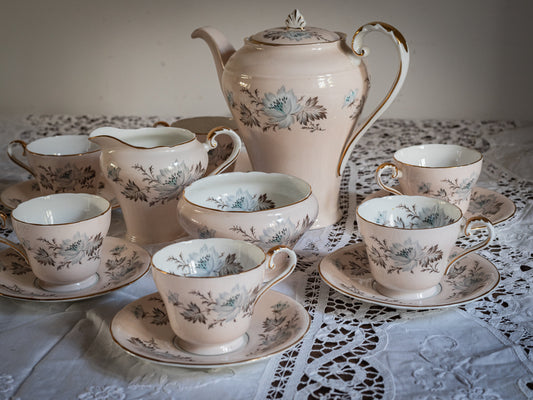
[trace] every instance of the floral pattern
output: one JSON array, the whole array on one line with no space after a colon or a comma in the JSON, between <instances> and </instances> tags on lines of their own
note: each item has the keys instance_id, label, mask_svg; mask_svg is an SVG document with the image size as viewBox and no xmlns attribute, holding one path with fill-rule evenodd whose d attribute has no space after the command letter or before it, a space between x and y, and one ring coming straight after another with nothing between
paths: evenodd
<instances>
[{"instance_id":1,"label":"floral pattern","mask_svg":"<svg viewBox=\"0 0 533 400\"><path fill-rule=\"evenodd\" d=\"M200 163L190 166L182 161L176 160L167 168L161 168L158 173L153 166L144 167L138 164L133 165L133 169L139 172L142 177L143 184L139 184L133 180L129 178L126 183L121 176L121 168L114 166L108 167L107 175L108 179L122 186L121 194L131 201L138 202L136 201L145 202L152 206L169 202L177 199L185 187L197 179L205 173L205 167Z\"/></svg>"},{"instance_id":2,"label":"floral pattern","mask_svg":"<svg viewBox=\"0 0 533 400\"><path fill-rule=\"evenodd\" d=\"M318 41L327 41L327 38L317 32L311 31L307 31L300 29L283 29L281 30L271 30L267 31L263 34L263 38L268 40L275 41L280 39L284 39L298 42L304 39L315 39Z\"/></svg>"},{"instance_id":3,"label":"floral pattern","mask_svg":"<svg viewBox=\"0 0 533 400\"><path fill-rule=\"evenodd\" d=\"M487 195L478 193L474 191L470 200L469 207L469 212L474 215L478 215L489 216L497 215L500 211L504 203L500 201L496 194L492 193Z\"/></svg>"},{"instance_id":4,"label":"floral pattern","mask_svg":"<svg viewBox=\"0 0 533 400\"><path fill-rule=\"evenodd\" d=\"M55 168L42 166L38 166L35 172L35 175L41 187L56 192L54 193L70 192L77 191L75 190L93 189L97 186L95 169L90 166L87 166L80 168L67 162L63 167Z\"/></svg>"},{"instance_id":5,"label":"floral pattern","mask_svg":"<svg viewBox=\"0 0 533 400\"><path fill-rule=\"evenodd\" d=\"M291 127L298 123L300 128L312 132L322 131L324 130L317 121L326 119L327 115L327 109L319 103L318 97L297 97L292 90L288 90L283 86L275 93L266 93L261 96L257 89L253 92L246 88L240 90L247 98L246 103L234 103L240 112L240 121L246 126L251 128L256 127L261 128L263 132L274 131L281 129L291 130Z\"/></svg>"},{"instance_id":6,"label":"floral pattern","mask_svg":"<svg viewBox=\"0 0 533 400\"><path fill-rule=\"evenodd\" d=\"M290 339L290 337L294 335L299 326L299 317L297 311L290 315L287 313L290 309L290 305L286 302L278 302L271 306L272 314L264 319L262 323L262 333L259 334L260 342L257 349L253 352L252 352L247 355L253 355L257 353L267 351L276 347Z\"/></svg>"},{"instance_id":7,"label":"floral pattern","mask_svg":"<svg viewBox=\"0 0 533 400\"><path fill-rule=\"evenodd\" d=\"M364 95L359 98L357 97L360 90L356 89L351 89L345 97L342 106L343 110L345 108L351 111L350 119L356 121L358 118L363 108L366 98ZM365 81L365 88L364 93L366 93L368 89L370 82L368 78Z\"/></svg>"},{"instance_id":8,"label":"floral pattern","mask_svg":"<svg viewBox=\"0 0 533 400\"><path fill-rule=\"evenodd\" d=\"M178 309L181 316L187 321L207 325L208 329L218 326L222 326L226 323L235 321L240 317L242 318L251 317L253 310L253 306L260 291L260 286L255 287L249 291L244 287L237 284L231 290L213 295L211 292L203 293L199 291L191 291L189 294L198 299L197 303L188 298L185 302L181 300L181 294L170 291L167 296L168 302Z\"/></svg>"},{"instance_id":9,"label":"floral pattern","mask_svg":"<svg viewBox=\"0 0 533 400\"><path fill-rule=\"evenodd\" d=\"M443 252L436 244L431 246L422 246L416 241L414 241L410 238L402 243L395 243L389 244L385 239L381 241L377 238L372 236L373 243L369 246L368 255L369 259L377 266L384 268L389 273L397 272L395 273L408 272L413 273L416 268L420 268L421 272L438 273L439 262L443 257Z\"/></svg>"},{"instance_id":10,"label":"floral pattern","mask_svg":"<svg viewBox=\"0 0 533 400\"><path fill-rule=\"evenodd\" d=\"M133 250L129 255L127 254L128 250L127 246L123 244L124 245L118 245L111 249L109 257L105 263L106 268L104 273L107 277L108 282L106 286L111 286L122 281L128 277L137 273L142 268L144 264L137 251Z\"/></svg>"},{"instance_id":11,"label":"floral pattern","mask_svg":"<svg viewBox=\"0 0 533 400\"><path fill-rule=\"evenodd\" d=\"M264 229L262 233L258 234L256 229L253 225L247 230L239 225L235 225L230 228L231 231L236 233L242 237L242 239L248 242L256 244L265 245L270 248L276 245L285 245L290 247L294 246L305 232L310 228L313 223L309 215L306 215L303 220L298 221L295 225L290 218L274 221L271 225Z\"/></svg>"},{"instance_id":12,"label":"floral pattern","mask_svg":"<svg viewBox=\"0 0 533 400\"><path fill-rule=\"evenodd\" d=\"M454 203L466 201L470 195L478 178L478 174L472 174L470 177L460 180L456 178L454 179L445 179L440 181L442 185L436 191L431 189L432 184L428 182L421 183L418 189L418 194L439 198L450 202L453 200Z\"/></svg>"},{"instance_id":13,"label":"floral pattern","mask_svg":"<svg viewBox=\"0 0 533 400\"><path fill-rule=\"evenodd\" d=\"M104 238L101 232L93 236L88 236L84 233L77 232L72 239L65 239L58 243L55 239L40 238L36 239L43 244L35 249L29 243L25 242L24 247L39 264L46 266L50 266L59 270L70 267L75 264L83 264L84 262L99 259Z\"/></svg>"},{"instance_id":14,"label":"floral pattern","mask_svg":"<svg viewBox=\"0 0 533 400\"><path fill-rule=\"evenodd\" d=\"M169 256L167 261L172 263L176 268L178 273L184 276L207 277L223 276L236 274L241 272L245 269L240 263L235 253L226 254L223 252L218 252L215 247L211 246L203 245L198 252L192 252L185 258L182 253L175 256Z\"/></svg>"},{"instance_id":15,"label":"floral pattern","mask_svg":"<svg viewBox=\"0 0 533 400\"><path fill-rule=\"evenodd\" d=\"M444 209L438 205L431 207L423 207L419 210L416 205L408 206L401 203L397 208L405 211L405 216L397 216L394 220L390 220L387 213L380 213L374 218L374 222L384 226L401 228L414 229L434 228L448 225L455 222L453 218L447 215Z\"/></svg>"},{"instance_id":16,"label":"floral pattern","mask_svg":"<svg viewBox=\"0 0 533 400\"><path fill-rule=\"evenodd\" d=\"M238 188L235 194L228 194L223 196L207 198L207 201L215 203L216 207L221 210L228 211L260 211L275 208L275 202L269 199L267 193L260 194L256 193L252 194L245 190Z\"/></svg>"}]
</instances>

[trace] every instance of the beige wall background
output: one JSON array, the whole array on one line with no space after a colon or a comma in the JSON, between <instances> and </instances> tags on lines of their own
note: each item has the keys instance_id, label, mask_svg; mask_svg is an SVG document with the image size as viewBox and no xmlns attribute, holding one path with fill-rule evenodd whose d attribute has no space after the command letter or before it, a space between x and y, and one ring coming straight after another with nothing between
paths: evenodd
<instances>
[{"instance_id":1,"label":"beige wall background","mask_svg":"<svg viewBox=\"0 0 533 400\"><path fill-rule=\"evenodd\" d=\"M170 116L229 115L218 82L209 50L204 42L189 37L196 27L211 25L222 30L238 49L243 37L268 28L281 25L292 8L299 8L310 25L348 33L349 39L358 27L368 22L378 20L390 23L403 33L410 47L411 59L409 73L400 95L383 116L390 118L444 118L532 120L533 98L533 44L531 30L533 18L533 0L311 0L268 0L169 1L111 0L0 0L0 115L33 113L151 115ZM366 37L372 53L365 59L371 75L371 92L366 111L384 95L393 80L398 63L397 54L388 37L376 33Z\"/></svg>"}]
</instances>

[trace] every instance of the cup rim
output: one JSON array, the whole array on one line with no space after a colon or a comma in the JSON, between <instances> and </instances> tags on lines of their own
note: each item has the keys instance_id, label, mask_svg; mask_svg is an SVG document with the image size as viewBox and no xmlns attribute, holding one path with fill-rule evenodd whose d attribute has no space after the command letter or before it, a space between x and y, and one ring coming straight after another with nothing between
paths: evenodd
<instances>
[{"instance_id":1,"label":"cup rim","mask_svg":"<svg viewBox=\"0 0 533 400\"><path fill-rule=\"evenodd\" d=\"M32 199L30 199L19 204L12 210L11 217L14 220L22 224L36 226L50 227L71 225L90 220L100 217L106 213L111 210L111 204L108 200L101 196L87 193L57 193L43 196L39 196ZM83 197L81 196L95 199L99 201L105 201L105 209L99 213L93 216L81 219L77 221L69 222L47 224L30 222L22 220L14 215L16 211L21 205L41 201L53 197Z\"/></svg>"},{"instance_id":2,"label":"cup rim","mask_svg":"<svg viewBox=\"0 0 533 400\"><path fill-rule=\"evenodd\" d=\"M81 135L58 135L47 137L39 138L26 144L25 148L24 150L29 153L37 156L58 158L63 157L73 157L91 154L101 151L101 149L97 148L83 152L67 154L48 154L29 149L28 147L33 144L39 141L46 141L54 138L63 137L63 138L67 137L86 137L88 140L88 136L80 134Z\"/></svg>"},{"instance_id":3,"label":"cup rim","mask_svg":"<svg viewBox=\"0 0 533 400\"><path fill-rule=\"evenodd\" d=\"M259 246L240 240L225 238L210 238L206 239L194 239L186 241L174 243L166 246L157 251L151 256L150 265L159 272L166 275L182 278L191 279L218 279L229 278L246 274L259 268L263 265L266 259L266 254ZM218 276L195 276L181 275L169 272L163 270L155 264L154 260L158 254L162 252L162 251L171 247L175 247L186 246L193 243L197 243L201 242L206 243L210 241L213 242L225 242L227 243L238 242L245 245L245 247L258 249L262 254L262 260L256 265L243 271L228 275Z\"/></svg>"},{"instance_id":4,"label":"cup rim","mask_svg":"<svg viewBox=\"0 0 533 400\"><path fill-rule=\"evenodd\" d=\"M127 129L112 127L100 127L91 132L88 138L89 140L94 142L94 139L101 138L108 138L113 139L130 148L141 150L149 150L165 148L170 149L190 143L197 139L197 135L193 132L187 129L169 126L161 126L157 127L147 127ZM182 142L172 145L161 145L149 147L134 145L114 136L106 134L92 136L97 131L101 129L102 130L120 131L126 134L133 132L148 131L157 131L162 132L162 130L177 132L179 131L186 134L189 138Z\"/></svg>"},{"instance_id":5,"label":"cup rim","mask_svg":"<svg viewBox=\"0 0 533 400\"><path fill-rule=\"evenodd\" d=\"M396 150L392 158L397 162L404 165L417 168L430 169L445 169L460 168L468 166L473 165L483 160L483 154L477 150L459 145L454 144L440 143L430 143L424 144L410 146L406 147ZM399 152L408 150L409 149L422 148L424 147L444 147L451 148L453 147L462 149L477 153L477 157L474 161L467 163L459 165L447 166L423 166L400 160L398 157Z\"/></svg>"},{"instance_id":6,"label":"cup rim","mask_svg":"<svg viewBox=\"0 0 533 400\"><path fill-rule=\"evenodd\" d=\"M356 216L360 218L364 221L375 226L380 227L386 229L399 229L405 231L420 231L434 229L438 229L451 226L455 224L460 223L464 216L462 210L456 205L447 201L435 198L424 196L398 195L393 195L389 196L381 197L367 200L357 206L356 211ZM454 208L459 211L459 215L457 219L452 222L442 225L435 227L409 228L405 228L397 226L388 226L384 225L371 221L360 214L359 209L363 206L368 203L375 202L380 200L393 199L398 199L401 198L407 198L414 199L418 198L435 202L449 206Z\"/></svg>"},{"instance_id":7,"label":"cup rim","mask_svg":"<svg viewBox=\"0 0 533 400\"><path fill-rule=\"evenodd\" d=\"M258 171L250 171L246 172L233 172L217 175L206 176L195 181L185 188L182 195L182 200L193 206L207 210L220 213L248 214L255 213L267 213L289 207L303 202L312 196L313 193L311 185L303 179L291 175L279 173L269 173ZM211 180L216 180L229 179L232 177L245 176L243 175L250 176L254 175L257 176L274 176L282 177L282 179L287 179L297 181L306 187L305 196L293 202L263 210L222 210L202 205L187 198L187 194L197 186Z\"/></svg>"}]
</instances>

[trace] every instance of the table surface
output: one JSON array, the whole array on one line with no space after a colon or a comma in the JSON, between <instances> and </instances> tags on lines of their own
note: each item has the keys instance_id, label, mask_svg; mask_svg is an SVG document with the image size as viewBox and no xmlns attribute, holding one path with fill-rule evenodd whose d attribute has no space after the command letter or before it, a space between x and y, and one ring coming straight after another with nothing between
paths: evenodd
<instances>
[{"instance_id":1,"label":"table surface","mask_svg":"<svg viewBox=\"0 0 533 400\"><path fill-rule=\"evenodd\" d=\"M512 122L384 120L373 126L354 151L342 179L341 198L342 220L333 226L306 233L295 248L299 258L297 269L288 279L274 288L304 305L312 318L309 331L301 342L281 354L243 366L208 369L190 369L154 364L125 353L112 339L109 328L114 315L128 304L156 290L150 273L129 286L100 297L73 302L47 303L0 298L0 399L173 399L184 398L279 399L337 398L342 399L512 399L533 398L533 299L531 290L533 238L533 126ZM483 172L477 185L506 195L516 206L516 215L496 226L496 239L490 246L478 252L497 267L501 275L500 285L488 296L466 305L436 310L401 310L354 300L332 289L323 282L318 272L318 263L325 255L361 240L355 221L354 210L364 197L378 190L372 173L380 163L391 159L395 150L408 145L439 142L460 144L484 152ZM11 139L33 140L39 137L60 134L87 134L99 126L133 127L149 126L161 117L29 116L1 119L0 190L29 178L27 173L8 160L5 147ZM0 231L3 236L17 240L9 227ZM120 212L115 210L114 222L119 224Z\"/></svg>"}]
</instances>

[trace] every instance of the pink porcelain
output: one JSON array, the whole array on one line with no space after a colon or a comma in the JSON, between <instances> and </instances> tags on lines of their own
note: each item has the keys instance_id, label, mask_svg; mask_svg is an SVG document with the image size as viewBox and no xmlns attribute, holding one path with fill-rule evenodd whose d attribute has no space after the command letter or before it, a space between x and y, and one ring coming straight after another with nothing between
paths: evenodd
<instances>
[{"instance_id":1,"label":"pink porcelain","mask_svg":"<svg viewBox=\"0 0 533 400\"><path fill-rule=\"evenodd\" d=\"M316 228L333 224L341 218L338 204L341 175L354 146L371 125L392 102L400 90L406 75L409 55L405 39L393 26L380 22L373 22L358 29L353 38L352 49L345 43L345 34L307 26L301 14L296 10L287 18L285 27L269 29L246 38L243 47L236 51L221 32L211 27L198 28L191 37L205 39L213 54L222 90L247 150L254 170L265 172L277 172L296 176L310 183L319 203L319 214L314 226ZM366 34L374 31L385 33L396 43L400 58L400 70L391 90L366 121L361 122L356 126L368 92L369 80L366 68L361 59L368 51L361 44Z\"/></svg>"},{"instance_id":2,"label":"pink porcelain","mask_svg":"<svg viewBox=\"0 0 533 400\"><path fill-rule=\"evenodd\" d=\"M35 198L19 204L12 212L11 219L14 230L21 244L17 244L1 237L0 242L7 244L23 256L38 279L40 288L56 292L67 292L87 288L98 281L97 271L100 265L102 244L110 226L111 210L110 203L102 197L90 194L73 193L71 194L56 194ZM0 221L4 227L8 219L5 214L0 213Z\"/></svg>"},{"instance_id":3,"label":"pink porcelain","mask_svg":"<svg viewBox=\"0 0 533 400\"><path fill-rule=\"evenodd\" d=\"M306 231L312 226L318 214L318 203L311 190L310 185L301 179L283 174L256 172L234 172L203 178L193 183L185 189L183 195L178 203L178 218L181 226L194 238L220 237L243 240L257 245L266 250L277 245L284 245L292 248Z\"/></svg>"},{"instance_id":4,"label":"pink porcelain","mask_svg":"<svg viewBox=\"0 0 533 400\"><path fill-rule=\"evenodd\" d=\"M39 185L41 195L56 193L70 193L79 192L97 194L101 188L103 179L100 172L99 161L100 152L98 146L90 142L86 135L61 135L52 137L42 138L29 143L19 140L14 140L9 143L7 149L7 154L12 161L32 174L36 179ZM14 149L18 146L22 147L25 160L19 157Z\"/></svg>"},{"instance_id":5,"label":"pink porcelain","mask_svg":"<svg viewBox=\"0 0 533 400\"><path fill-rule=\"evenodd\" d=\"M126 236L130 241L142 244L170 242L185 234L176 219L176 209L179 195L185 187L205 174L208 162L208 151L217 146L217 135L229 135L233 141L233 149L226 160L210 174L217 174L225 170L236 158L239 153L241 145L240 139L234 131L224 128L216 129L210 132L206 143L199 143L194 133L184 129L171 127L164 127L133 129L120 129L109 127L102 127L92 132L89 138L101 147L100 163L105 176L119 203L124 217L127 231Z\"/></svg>"},{"instance_id":6,"label":"pink porcelain","mask_svg":"<svg viewBox=\"0 0 533 400\"><path fill-rule=\"evenodd\" d=\"M178 347L191 353L207 355L228 353L243 347L247 342L248 338L246 334L250 326L255 305L260 297L273 285L287 277L294 270L296 263L296 255L292 250L282 247L273 248L266 254L257 246L241 241L217 238L213 239L194 240L170 245L155 253L152 259L152 272L155 283L165 305L171 327L177 337L174 341ZM275 256L282 253L289 257L289 261L275 277L264 282L265 275L267 270L276 268Z\"/></svg>"},{"instance_id":7,"label":"pink porcelain","mask_svg":"<svg viewBox=\"0 0 533 400\"><path fill-rule=\"evenodd\" d=\"M494 235L494 229L489 220L483 217L472 217L465 224L465 235L469 236L474 225L478 228L481 224L488 231L487 238L481 242L466 249L450 259L451 252L454 247L461 227L462 213L458 207L445 201L428 197L399 195L367 200L358 206L356 214L359 231L365 244L371 273L377 283L376 289L383 295L398 299L421 299L433 296L440 292L439 282L455 262L472 252L488 246Z\"/></svg>"},{"instance_id":8,"label":"pink porcelain","mask_svg":"<svg viewBox=\"0 0 533 400\"><path fill-rule=\"evenodd\" d=\"M483 159L482 154L475 150L452 144L424 144L426 145L412 146L395 151L393 163L383 163L376 169L376 180L381 188L393 194L420 195L442 199L458 206L464 214L467 212L472 192L481 172ZM400 186L399 191L383 183L382 174L388 169L392 170L392 177L398 179Z\"/></svg>"}]
</instances>

